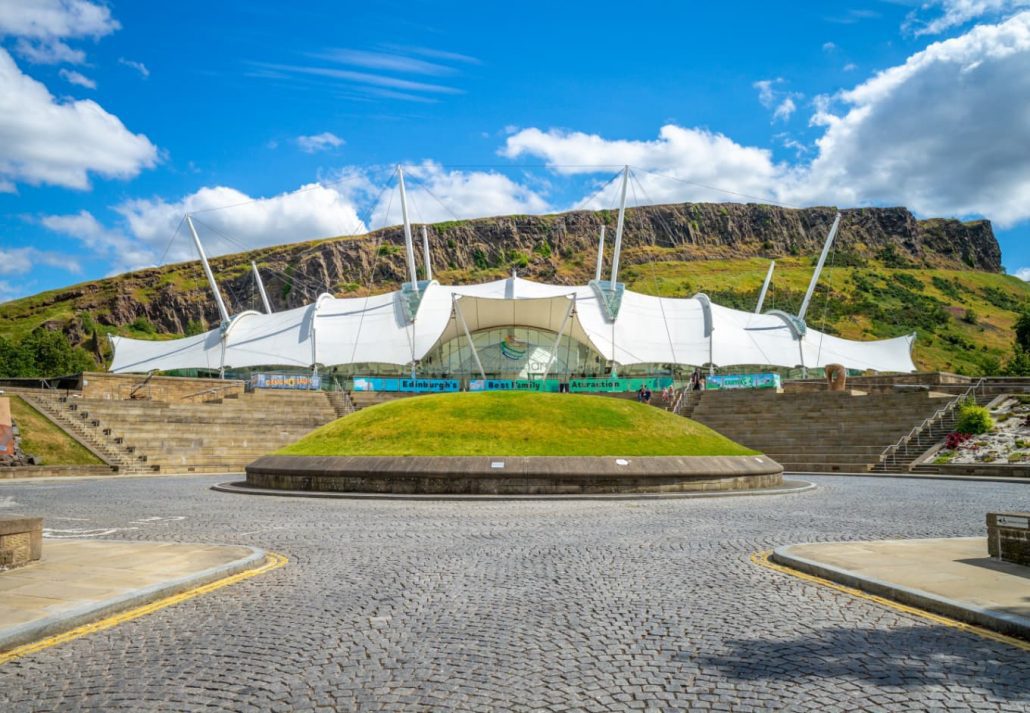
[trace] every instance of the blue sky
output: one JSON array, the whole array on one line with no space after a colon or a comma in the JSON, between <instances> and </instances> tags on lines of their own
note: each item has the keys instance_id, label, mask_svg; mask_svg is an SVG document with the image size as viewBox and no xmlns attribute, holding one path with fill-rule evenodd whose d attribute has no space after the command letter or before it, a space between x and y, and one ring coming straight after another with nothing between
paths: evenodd
<instances>
[{"instance_id":1,"label":"blue sky","mask_svg":"<svg viewBox=\"0 0 1030 713\"><path fill-rule=\"evenodd\" d=\"M307 2L295 8L272 2L103 3L97 0L0 0L0 301L138 267L193 258L189 239L177 229L184 210L194 211L210 253L361 231L398 221L395 192L382 192L396 164L408 165L416 220L431 220L614 205L613 190L589 198L625 162L635 167L634 202L766 199L789 205L906 205L922 216L986 217L994 221L1008 271L1030 269L1030 0L961 0L782 3L611 3Z\"/></svg>"}]
</instances>

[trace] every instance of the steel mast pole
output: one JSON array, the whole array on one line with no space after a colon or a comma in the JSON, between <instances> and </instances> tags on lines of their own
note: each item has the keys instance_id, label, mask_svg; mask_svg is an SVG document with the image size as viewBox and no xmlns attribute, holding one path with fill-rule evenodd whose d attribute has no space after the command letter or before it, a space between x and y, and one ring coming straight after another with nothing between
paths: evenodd
<instances>
[{"instance_id":1,"label":"steel mast pole","mask_svg":"<svg viewBox=\"0 0 1030 713\"><path fill-rule=\"evenodd\" d=\"M764 303L768 288L770 284L775 266L775 259L770 264L767 274L763 283L755 310L755 315L760 314Z\"/></svg>"},{"instance_id":2,"label":"steel mast pole","mask_svg":"<svg viewBox=\"0 0 1030 713\"><path fill-rule=\"evenodd\" d=\"M198 235L191 218L187 212L186 220L200 258L202 266L214 296L223 324L228 324L231 320L219 290L201 242Z\"/></svg>"},{"instance_id":3,"label":"steel mast pole","mask_svg":"<svg viewBox=\"0 0 1030 713\"><path fill-rule=\"evenodd\" d=\"M411 228L408 215L406 194L403 170L399 165L397 169L399 180L399 187L400 193L407 262L411 286L416 297L418 297L419 293L415 261L413 249L413 242Z\"/></svg>"},{"instance_id":4,"label":"steel mast pole","mask_svg":"<svg viewBox=\"0 0 1030 713\"><path fill-rule=\"evenodd\" d=\"M605 235L606 228L603 224L600 229L600 234L596 265L595 277L595 281L600 281L602 273L603 261L603 255Z\"/></svg>"},{"instance_id":5,"label":"steel mast pole","mask_svg":"<svg viewBox=\"0 0 1030 713\"><path fill-rule=\"evenodd\" d=\"M812 278L797 316L800 320L804 320L805 316L831 246L838 230L842 214L838 212L835 218L825 243Z\"/></svg>"},{"instance_id":6,"label":"steel mast pole","mask_svg":"<svg viewBox=\"0 0 1030 713\"><path fill-rule=\"evenodd\" d=\"M251 261L252 269L264 309L266 314L271 314L272 312L266 290L255 261Z\"/></svg>"},{"instance_id":7,"label":"steel mast pole","mask_svg":"<svg viewBox=\"0 0 1030 713\"><path fill-rule=\"evenodd\" d=\"M426 226L422 225L421 229L425 274L425 278L428 282L432 280L432 272L429 248L429 240Z\"/></svg>"},{"instance_id":8,"label":"steel mast pole","mask_svg":"<svg viewBox=\"0 0 1030 713\"><path fill-rule=\"evenodd\" d=\"M629 165L624 166L620 205L617 223L613 254L613 259L611 275L611 289L615 291L617 282L623 232L629 172Z\"/></svg>"}]
</instances>

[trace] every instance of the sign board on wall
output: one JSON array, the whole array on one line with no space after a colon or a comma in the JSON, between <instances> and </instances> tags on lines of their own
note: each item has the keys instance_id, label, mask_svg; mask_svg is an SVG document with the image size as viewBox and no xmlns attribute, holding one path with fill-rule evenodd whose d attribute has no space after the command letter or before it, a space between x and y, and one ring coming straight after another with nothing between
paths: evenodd
<instances>
[{"instance_id":1,"label":"sign board on wall","mask_svg":"<svg viewBox=\"0 0 1030 713\"><path fill-rule=\"evenodd\" d=\"M446 392L455 392L461 390L459 381L451 379L422 379L398 378L355 377L353 381L353 391L393 392L435 393Z\"/></svg>"},{"instance_id":2,"label":"sign board on wall","mask_svg":"<svg viewBox=\"0 0 1030 713\"><path fill-rule=\"evenodd\" d=\"M781 382L780 375L775 373L759 373L757 374L742 374L710 375L705 378L706 390L758 389L781 388Z\"/></svg>"},{"instance_id":3,"label":"sign board on wall","mask_svg":"<svg viewBox=\"0 0 1030 713\"><path fill-rule=\"evenodd\" d=\"M251 388L310 390L319 390L321 385L321 378L317 375L258 373L251 376Z\"/></svg>"},{"instance_id":4,"label":"sign board on wall","mask_svg":"<svg viewBox=\"0 0 1030 713\"><path fill-rule=\"evenodd\" d=\"M469 391L520 391L543 392L559 392L560 381L555 379L539 380L512 380L490 379L475 379L469 381Z\"/></svg>"},{"instance_id":5,"label":"sign board on wall","mask_svg":"<svg viewBox=\"0 0 1030 713\"><path fill-rule=\"evenodd\" d=\"M669 377L646 377L642 378L589 378L573 379L569 381L569 391L575 393L622 392L635 391L639 390L641 386L645 385L653 391L663 389L673 384L673 379Z\"/></svg>"}]
</instances>

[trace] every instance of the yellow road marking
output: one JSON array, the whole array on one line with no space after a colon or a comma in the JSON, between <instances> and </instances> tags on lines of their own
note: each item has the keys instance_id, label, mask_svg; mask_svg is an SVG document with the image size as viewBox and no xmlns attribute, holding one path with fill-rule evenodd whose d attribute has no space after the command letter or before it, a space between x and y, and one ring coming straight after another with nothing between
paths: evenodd
<instances>
[{"instance_id":1,"label":"yellow road marking","mask_svg":"<svg viewBox=\"0 0 1030 713\"><path fill-rule=\"evenodd\" d=\"M285 556L269 552L262 565L161 599L147 604L118 613L97 621L0 653L0 666L21 657L35 653L89 634L105 630L165 608L243 581L279 568L285 565L288 561Z\"/></svg>"},{"instance_id":2,"label":"yellow road marking","mask_svg":"<svg viewBox=\"0 0 1030 713\"><path fill-rule=\"evenodd\" d=\"M1025 651L1030 651L1030 642L1013 637L975 625L963 622L904 604L823 578L793 569L774 562L770 559L771 550L751 554L750 559L754 564L810 582L817 584L908 614L1001 643L1016 647Z\"/></svg>"}]
</instances>

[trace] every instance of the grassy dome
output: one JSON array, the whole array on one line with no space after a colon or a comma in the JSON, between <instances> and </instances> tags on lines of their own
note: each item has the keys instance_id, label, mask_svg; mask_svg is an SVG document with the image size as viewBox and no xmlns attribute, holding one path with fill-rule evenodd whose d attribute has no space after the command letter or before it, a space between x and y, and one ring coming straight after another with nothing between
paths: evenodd
<instances>
[{"instance_id":1,"label":"grassy dome","mask_svg":"<svg viewBox=\"0 0 1030 713\"><path fill-rule=\"evenodd\" d=\"M488 392L440 394L398 399L350 414L318 429L276 453L280 455L315 456L686 456L751 455L755 453L699 423L632 400L586 395L540 393Z\"/></svg>"}]
</instances>

